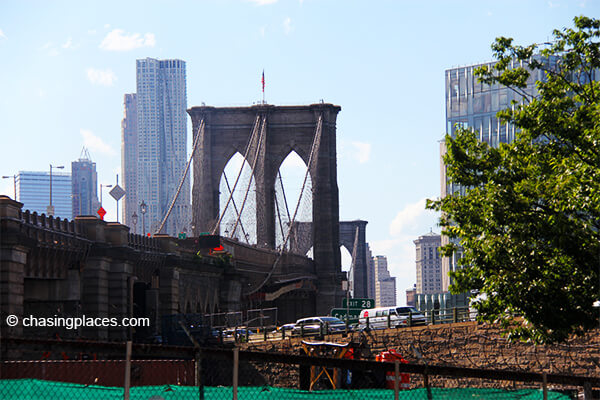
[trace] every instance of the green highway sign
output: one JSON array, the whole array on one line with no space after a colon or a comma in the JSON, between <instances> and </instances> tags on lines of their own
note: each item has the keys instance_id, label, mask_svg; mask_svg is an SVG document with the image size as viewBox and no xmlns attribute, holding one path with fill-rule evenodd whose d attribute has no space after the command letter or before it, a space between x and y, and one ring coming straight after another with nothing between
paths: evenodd
<instances>
[{"instance_id":1,"label":"green highway sign","mask_svg":"<svg viewBox=\"0 0 600 400\"><path fill-rule=\"evenodd\" d=\"M351 308L347 310L346 308L335 308L331 310L331 316L336 317L342 320L342 321L346 321L346 316L348 313L349 317L349 322L352 323L358 322L359 317L362 310L360 309Z\"/></svg>"},{"instance_id":2,"label":"green highway sign","mask_svg":"<svg viewBox=\"0 0 600 400\"><path fill-rule=\"evenodd\" d=\"M348 306L351 308L362 309L366 309L375 308L375 303L374 299L360 298L352 298L354 299L349 299L349 304ZM347 307L347 298L343 298L342 305L343 308Z\"/></svg>"}]
</instances>

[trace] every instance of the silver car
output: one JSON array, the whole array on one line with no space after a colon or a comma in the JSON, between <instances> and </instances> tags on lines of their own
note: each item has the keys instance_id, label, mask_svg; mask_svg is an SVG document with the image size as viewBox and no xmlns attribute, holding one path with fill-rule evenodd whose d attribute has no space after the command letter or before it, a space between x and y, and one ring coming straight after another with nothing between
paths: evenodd
<instances>
[{"instance_id":1,"label":"silver car","mask_svg":"<svg viewBox=\"0 0 600 400\"><path fill-rule=\"evenodd\" d=\"M295 335L318 335L325 332L329 334L341 332L345 332L346 328L346 324L341 320L339 318L327 316L323 316L319 317L312 317L299 319L296 323L292 333Z\"/></svg>"}]
</instances>

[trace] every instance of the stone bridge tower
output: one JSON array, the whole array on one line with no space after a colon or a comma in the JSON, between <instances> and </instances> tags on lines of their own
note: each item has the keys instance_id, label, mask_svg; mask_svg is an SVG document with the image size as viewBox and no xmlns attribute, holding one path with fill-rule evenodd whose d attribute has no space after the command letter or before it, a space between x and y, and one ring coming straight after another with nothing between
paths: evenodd
<instances>
[{"instance_id":1,"label":"stone bridge tower","mask_svg":"<svg viewBox=\"0 0 600 400\"><path fill-rule=\"evenodd\" d=\"M319 314L327 314L332 307L341 305L341 277L339 242L339 205L337 181L336 136L336 117L341 108L335 105L322 103L305 106L277 106L264 104L248 107L231 107L219 108L206 106L194 107L188 110L192 119L194 135L201 134L194 157L194 179L192 197L194 235L213 230L219 217L219 183L226 164L236 152L243 154L251 136L257 116L266 118L266 137L254 146L259 148L259 155L253 172L256 188L257 244L262 247L273 249L275 245L275 179L280 166L290 152L295 151L304 161L308 167L313 186L313 218L314 258L318 280L318 300L316 309ZM309 166L309 159L318 121L321 115L322 119L321 139L313 161ZM203 119L205 126L203 130L198 130ZM246 160L251 166L252 160Z\"/></svg>"}]
</instances>

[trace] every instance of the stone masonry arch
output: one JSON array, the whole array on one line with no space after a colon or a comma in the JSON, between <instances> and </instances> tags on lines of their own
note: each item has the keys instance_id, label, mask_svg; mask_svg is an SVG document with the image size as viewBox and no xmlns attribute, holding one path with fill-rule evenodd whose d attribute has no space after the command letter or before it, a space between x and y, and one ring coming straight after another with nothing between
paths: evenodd
<instances>
[{"instance_id":1,"label":"stone masonry arch","mask_svg":"<svg viewBox=\"0 0 600 400\"><path fill-rule=\"evenodd\" d=\"M320 103L306 106L278 106L262 104L249 107L229 107L219 108L207 106L195 107L188 110L192 120L194 136L198 133L201 121L205 123L194 158L194 180L192 193L193 225L194 234L212 231L219 216L219 180L229 158L238 151L243 155L257 117L266 118L266 135L261 142L256 166L253 172L256 186L257 246L275 249L275 197L274 184L280 165L293 149L308 166L313 186L313 217L314 259L319 282L318 286L319 294L324 300L316 312L328 314L330 308L340 302L342 296L339 243L339 203L337 181L336 136L336 119L341 107L331 104ZM321 141L312 166L307 163L320 115L323 119ZM255 139L248 157L253 159L258 143Z\"/></svg>"}]
</instances>

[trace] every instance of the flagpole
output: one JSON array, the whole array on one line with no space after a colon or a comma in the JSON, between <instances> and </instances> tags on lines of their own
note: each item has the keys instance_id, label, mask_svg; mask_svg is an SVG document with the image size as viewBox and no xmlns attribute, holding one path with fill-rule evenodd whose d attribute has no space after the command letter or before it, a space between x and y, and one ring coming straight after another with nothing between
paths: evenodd
<instances>
[{"instance_id":1,"label":"flagpole","mask_svg":"<svg viewBox=\"0 0 600 400\"><path fill-rule=\"evenodd\" d=\"M262 81L261 79L262 87L262 93L263 95L262 104L265 104L265 83L264 70L263 68L262 77Z\"/></svg>"}]
</instances>

